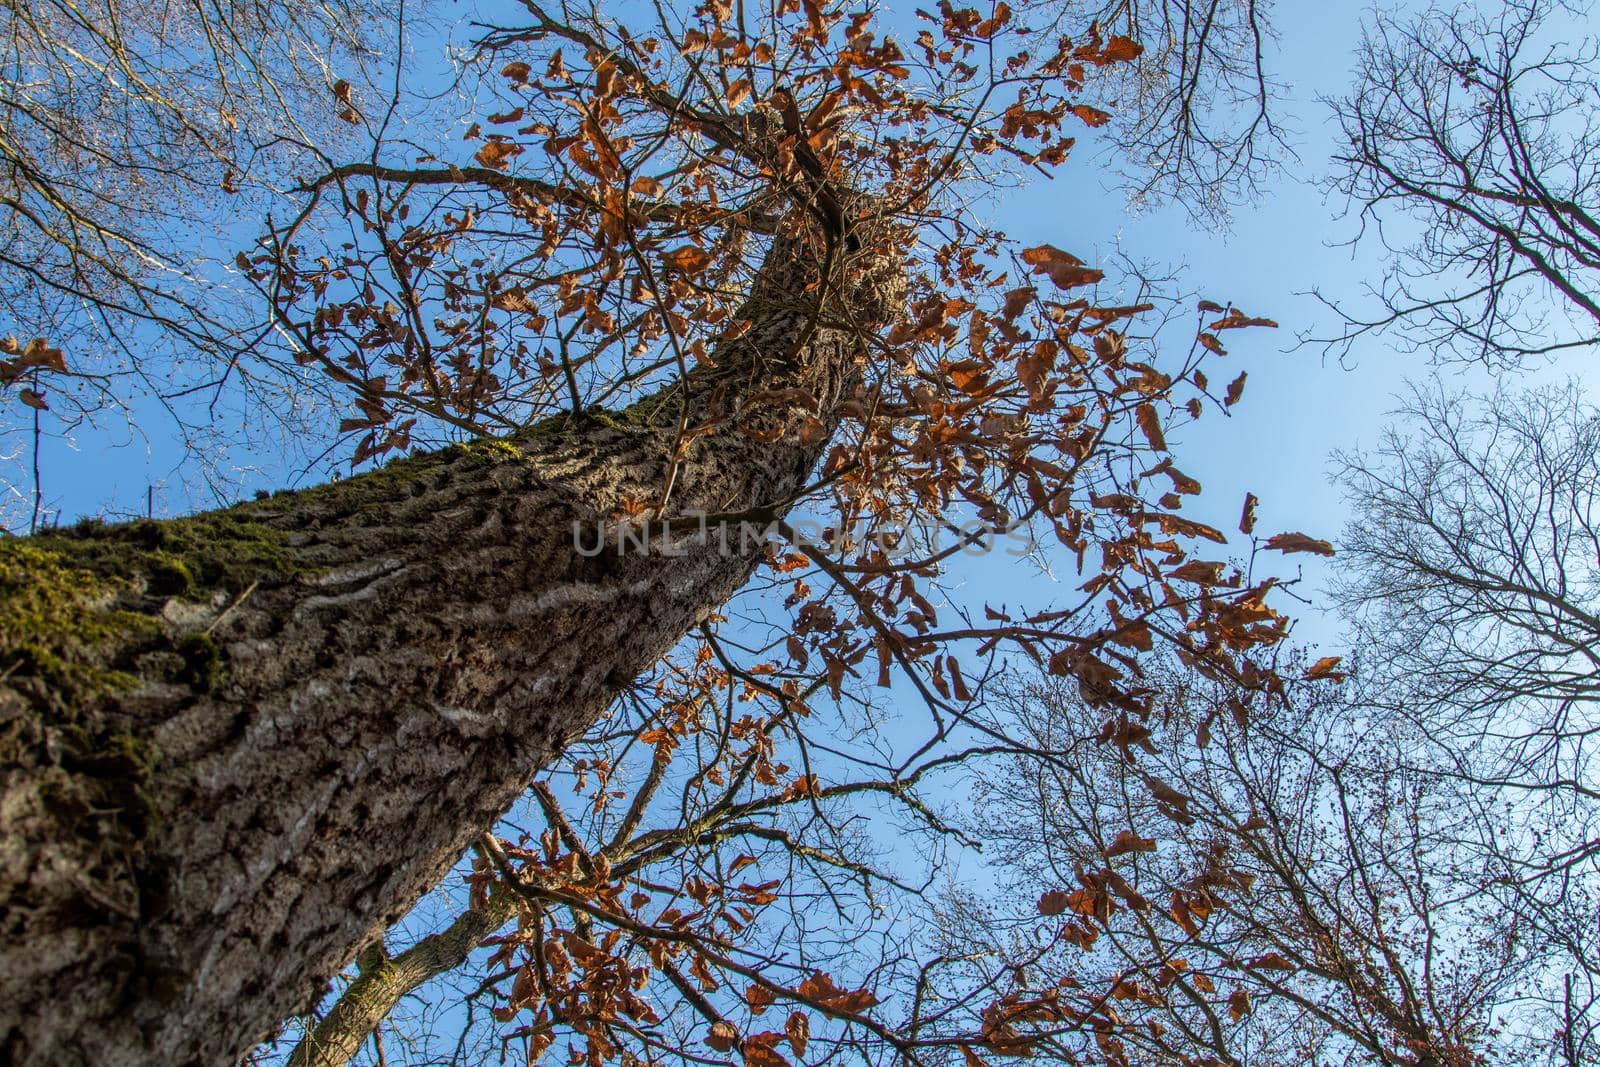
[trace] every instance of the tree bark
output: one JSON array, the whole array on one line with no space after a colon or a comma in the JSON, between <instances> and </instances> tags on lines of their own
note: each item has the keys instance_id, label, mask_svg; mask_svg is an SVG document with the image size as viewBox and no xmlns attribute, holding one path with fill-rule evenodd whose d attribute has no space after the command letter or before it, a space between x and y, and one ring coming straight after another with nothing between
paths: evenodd
<instances>
[{"instance_id":1,"label":"tree bark","mask_svg":"<svg viewBox=\"0 0 1600 1067\"><path fill-rule=\"evenodd\" d=\"M899 263L878 252L835 267L851 285L819 285L819 241L776 239L745 304L751 328L662 394L614 417L550 421L513 438L407 459L367 476L174 522L92 527L0 545L0 820L0 1049L13 1063L224 1064L267 1037L282 1018L310 1008L361 944L399 918L613 696L749 578L761 551L738 537L676 540L673 554L607 551L588 556L599 520L629 510L726 514L784 506L805 484L836 424L833 412L858 381L866 337L904 300ZM680 417L706 431L674 462Z\"/></svg>"}]
</instances>

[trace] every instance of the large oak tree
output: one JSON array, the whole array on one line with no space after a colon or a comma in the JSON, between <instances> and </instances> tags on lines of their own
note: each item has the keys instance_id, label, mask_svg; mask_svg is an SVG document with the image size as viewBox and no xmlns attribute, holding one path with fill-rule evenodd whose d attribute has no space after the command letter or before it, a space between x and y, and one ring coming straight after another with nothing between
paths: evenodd
<instances>
[{"instance_id":1,"label":"large oak tree","mask_svg":"<svg viewBox=\"0 0 1600 1067\"><path fill-rule=\"evenodd\" d=\"M843 684L868 657L915 688L940 724L969 721L974 695L953 650L1019 647L1077 681L1086 700L1125 722L1150 712L1137 661L1159 638L1212 671L1255 679L1243 656L1282 637L1283 621L1224 564L1189 558L1191 544L1223 535L1175 512L1199 488L1166 453L1165 425L1200 414L1211 395L1199 363L1222 331L1263 321L1203 304L1208 327L1181 362L1160 371L1133 349L1137 304L1103 307L1073 293L1102 276L1058 248L1018 248L980 223L967 201L1017 167L1052 168L1068 156L1068 123L1106 121L1083 97L1100 71L1138 58L1139 44L1089 25L1073 36L1036 34L1004 4L986 13L943 7L908 46L819 4L703 8L632 26L554 16L529 1L518 24L490 29L479 45L502 106L472 127L473 160L439 158L447 149L381 139L368 159L322 165L237 266L271 308L270 332L241 354L343 396L357 464L413 453L335 483L173 521L81 526L0 545L0 712L5 748L0 1030L8 1056L47 1062L226 1062L309 1002L371 936L402 913L614 695L741 586L769 551L746 530L773 528L834 583L841 609L802 591L791 657L816 683L775 687L781 699ZM963 545L1021 523L1058 538L1091 574L1081 599L1051 610L991 611L984 623L943 626L918 587ZM915 516L962 527L954 548L888 534ZM782 520L799 498L822 502L830 529L807 539ZM16 350L12 370L50 369L58 360L44 340Z\"/></svg>"}]
</instances>

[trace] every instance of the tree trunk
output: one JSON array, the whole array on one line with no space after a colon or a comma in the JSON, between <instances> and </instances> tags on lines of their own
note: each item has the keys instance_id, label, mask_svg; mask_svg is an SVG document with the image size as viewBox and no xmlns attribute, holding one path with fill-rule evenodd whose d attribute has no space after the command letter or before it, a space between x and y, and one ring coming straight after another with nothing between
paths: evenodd
<instances>
[{"instance_id":1,"label":"tree trunk","mask_svg":"<svg viewBox=\"0 0 1600 1067\"><path fill-rule=\"evenodd\" d=\"M174 522L89 527L0 544L0 821L0 1048L14 1063L225 1064L268 1036L283 1017L309 1009L364 942L400 917L612 697L748 579L761 553L737 535L646 552L591 551L598 520L641 507L667 515L781 507L804 485L834 429L837 404L858 380L864 333L882 324L904 295L898 265L860 255L819 316L814 245L777 239L745 305L751 328L667 391L613 417L550 421L517 436L400 461L372 474ZM673 469L671 454L683 413L689 427L705 427Z\"/></svg>"}]
</instances>

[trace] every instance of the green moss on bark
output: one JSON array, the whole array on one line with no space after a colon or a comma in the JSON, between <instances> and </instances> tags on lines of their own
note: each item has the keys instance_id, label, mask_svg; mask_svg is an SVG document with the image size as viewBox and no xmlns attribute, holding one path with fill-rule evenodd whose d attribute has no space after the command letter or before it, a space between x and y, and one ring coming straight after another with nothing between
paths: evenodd
<instances>
[{"instance_id":1,"label":"green moss on bark","mask_svg":"<svg viewBox=\"0 0 1600 1067\"><path fill-rule=\"evenodd\" d=\"M77 568L107 580L116 580L149 596L193 598L214 591L240 592L255 581L286 580L302 571L287 543L287 535L261 522L246 506L189 518L172 520L146 520L113 526L93 520L28 539L27 543L60 555Z\"/></svg>"},{"instance_id":2,"label":"green moss on bark","mask_svg":"<svg viewBox=\"0 0 1600 1067\"><path fill-rule=\"evenodd\" d=\"M310 488L278 491L231 510L254 515L268 515L290 510L307 512L324 511L331 516L351 514L371 506L380 505L439 471L451 451L447 449L441 452L424 453L392 461L381 467L350 478L335 480Z\"/></svg>"},{"instance_id":3,"label":"green moss on bark","mask_svg":"<svg viewBox=\"0 0 1600 1067\"><path fill-rule=\"evenodd\" d=\"M183 661L183 667L178 671L177 680L190 686L200 692L209 693L219 688L226 678L226 665L223 650L208 633L196 632L187 635L177 642L176 649Z\"/></svg>"},{"instance_id":4,"label":"green moss on bark","mask_svg":"<svg viewBox=\"0 0 1600 1067\"><path fill-rule=\"evenodd\" d=\"M130 913L138 907L139 889L130 882L130 861L155 823L157 814L149 789L158 758L147 741L134 733L128 718L112 713L117 696L134 688L140 679L130 669L135 652L166 641L159 617L130 608L129 582L78 566L72 558L30 539L0 541L0 761L9 769L6 790L10 829L35 846L63 846L71 852L79 894L66 902L46 894L34 902L30 882L6 889L21 905Z\"/></svg>"},{"instance_id":5,"label":"green moss on bark","mask_svg":"<svg viewBox=\"0 0 1600 1067\"><path fill-rule=\"evenodd\" d=\"M528 458L523 450L510 441L498 438L485 438L459 446L467 455L482 457L494 460L524 460Z\"/></svg>"},{"instance_id":6,"label":"green moss on bark","mask_svg":"<svg viewBox=\"0 0 1600 1067\"><path fill-rule=\"evenodd\" d=\"M0 674L8 678L30 676L56 691L65 702L78 703L116 690L129 688L135 681L133 676L112 666L130 646L150 639L159 632L159 623L148 615L116 608L118 586L33 541L0 541Z\"/></svg>"}]
</instances>

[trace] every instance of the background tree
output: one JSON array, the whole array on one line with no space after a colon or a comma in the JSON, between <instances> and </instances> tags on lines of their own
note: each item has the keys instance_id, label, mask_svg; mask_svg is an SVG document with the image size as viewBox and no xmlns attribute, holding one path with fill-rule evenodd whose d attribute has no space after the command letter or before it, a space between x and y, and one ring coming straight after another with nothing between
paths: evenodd
<instances>
[{"instance_id":1,"label":"background tree","mask_svg":"<svg viewBox=\"0 0 1600 1067\"><path fill-rule=\"evenodd\" d=\"M1578 33L1588 8L1550 0L1515 0L1490 7L1430 8L1418 15L1374 14L1361 49L1356 86L1347 97L1330 102L1347 145L1336 157L1332 193L1346 198L1364 236L1371 232L1389 253L1391 267L1370 292L1378 308L1372 312L1329 304L1344 320L1343 330L1321 341L1343 353L1362 337L1378 332L1430 357L1476 359L1495 364L1594 346L1600 338L1600 308L1594 297L1600 261L1600 173L1596 168L1600 115L1595 98L1597 41Z\"/></svg>"},{"instance_id":2,"label":"background tree","mask_svg":"<svg viewBox=\"0 0 1600 1067\"><path fill-rule=\"evenodd\" d=\"M1279 99L1283 88L1268 67L1272 37L1271 4L1262 0L1108 0L1093 11L1098 23L1146 45L1141 55L1121 71L1109 96L1117 102L1110 115L1105 158L1126 180L1134 207L1145 208L1176 200L1203 224L1225 224L1232 205L1260 194L1262 180L1277 171L1287 150Z\"/></svg>"},{"instance_id":3,"label":"background tree","mask_svg":"<svg viewBox=\"0 0 1600 1067\"><path fill-rule=\"evenodd\" d=\"M1041 46L1013 11L946 10L908 47L821 6L655 12L656 23L557 17L530 3L521 22L488 29L480 50L504 98L475 131L472 161L444 160L399 141L305 180L301 211L276 221L238 268L270 299L275 331L256 355L344 392L358 463L414 448L419 454L338 483L172 522L79 528L3 544L7 842L0 871L6 918L3 1039L10 1056L107 1063L228 1059L319 995L324 981L412 903L619 692L746 581L768 552L742 528L769 525L828 586L793 586L781 654L773 695L788 708L820 688L836 699L859 673L912 687L929 713L931 747L976 724L972 664L1015 647L1076 678L1090 702L1147 715L1137 655L1163 639L1225 675L1285 631L1259 586L1192 552L1223 535L1176 512L1199 487L1166 456L1165 427L1204 411L1203 343L1161 370L1139 358L1126 326L1142 305L1101 306L1076 294L1101 275L1051 246L1015 247L967 215L963 183L1004 177L993 161L1048 167L1062 161L1092 73L1138 55L1136 42L1088 30ZM1092 572L1080 602L943 622L923 590L960 548L898 533L911 518L957 526L962 543L1026 524L1061 541ZM1204 306L1206 332L1266 324L1237 310ZM824 516L817 538L803 537L784 516L802 498ZM849 991L800 982L794 992L824 1005Z\"/></svg>"},{"instance_id":4,"label":"background tree","mask_svg":"<svg viewBox=\"0 0 1600 1067\"><path fill-rule=\"evenodd\" d=\"M1425 745L1411 724L1364 700L1364 685L1306 682L1267 702L1179 672L1166 677L1151 735L1126 748L1093 743L1096 716L1056 681L1025 682L1005 702L1035 727L1041 754L1001 762L985 775L981 810L1013 895L972 893L953 899L945 922L952 949L1027 961L1016 1002L1014 1037L1056 1060L1121 1064L1196 1064L1340 1062L1448 1065L1560 1062L1564 1004L1548 979L1572 963L1563 946L1546 941L1508 883L1485 877L1479 843L1507 830L1505 810L1457 779L1418 772L1416 755ZM1179 743L1199 731L1201 746Z\"/></svg>"},{"instance_id":5,"label":"background tree","mask_svg":"<svg viewBox=\"0 0 1600 1067\"><path fill-rule=\"evenodd\" d=\"M1594 846L1593 681L1597 412L1575 385L1474 398L1418 388L1377 450L1340 457L1340 476L1355 512L1342 544L1337 598L1350 621L1359 669L1346 681L1334 656L1304 668L1306 679L1263 698L1179 665L1155 675L1159 715L1118 727L1053 679L1013 687L994 707L1028 725L1037 741L984 773L978 821L1001 847L1006 894L971 892L953 896L945 921L951 953L1024 962L1010 1037L1068 1060L1097 1055L1116 1063L1357 1061L1401 1064L1580 1063L1594 1054L1594 920L1600 874ZM1043 869L1055 876L1036 904Z\"/></svg>"},{"instance_id":6,"label":"background tree","mask_svg":"<svg viewBox=\"0 0 1600 1067\"><path fill-rule=\"evenodd\" d=\"M0 14L4 83L0 99L0 333L52 341L33 352L11 347L0 380L22 404L7 403L8 422L48 404L53 418L69 429L105 406L130 408L144 395L157 395L197 438L222 431L183 409L184 390L227 379L231 355L253 343L248 295L222 267L232 257L238 217L259 214L283 185L298 152L349 143L362 118L352 95L381 35L392 48L395 18L365 1L148 5L110 0L84 4L47 0L6 6ZM246 383L280 396L285 386L249 372Z\"/></svg>"},{"instance_id":7,"label":"background tree","mask_svg":"<svg viewBox=\"0 0 1600 1067\"><path fill-rule=\"evenodd\" d=\"M1600 457L1600 414L1574 382L1565 386L1520 390L1508 385L1490 397L1453 396L1438 387L1417 389L1397 415L1398 425L1373 452L1342 455L1338 475L1358 516L1345 535L1347 570L1335 589L1373 669L1389 679L1385 711L1415 724L1419 745L1406 764L1421 773L1447 777L1495 798L1483 811L1498 821L1501 804L1516 812L1514 827L1474 838L1481 866L1515 893L1516 907L1541 939L1562 947L1574 1016L1563 1025L1575 1055L1594 1045L1596 871L1600 869L1596 774L1589 742L1595 732L1600 552L1595 513Z\"/></svg>"}]
</instances>

